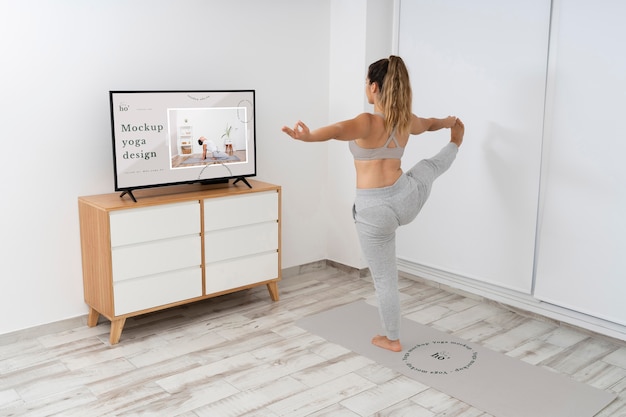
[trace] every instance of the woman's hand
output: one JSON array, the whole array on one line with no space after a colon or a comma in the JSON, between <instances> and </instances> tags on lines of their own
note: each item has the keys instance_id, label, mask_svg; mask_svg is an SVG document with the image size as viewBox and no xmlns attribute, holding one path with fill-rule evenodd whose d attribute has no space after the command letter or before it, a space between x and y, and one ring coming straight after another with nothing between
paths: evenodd
<instances>
[{"instance_id":1,"label":"woman's hand","mask_svg":"<svg viewBox=\"0 0 626 417\"><path fill-rule=\"evenodd\" d=\"M447 118L443 119L443 123L442 127L445 128L452 128L455 124L457 120L457 117L453 116L448 116Z\"/></svg>"},{"instance_id":2,"label":"woman's hand","mask_svg":"<svg viewBox=\"0 0 626 417\"><path fill-rule=\"evenodd\" d=\"M298 121L295 125L293 129L286 126L282 127L282 131L287 134L294 139L298 140L307 141L310 137L310 130L307 125L302 122L303 121Z\"/></svg>"}]
</instances>

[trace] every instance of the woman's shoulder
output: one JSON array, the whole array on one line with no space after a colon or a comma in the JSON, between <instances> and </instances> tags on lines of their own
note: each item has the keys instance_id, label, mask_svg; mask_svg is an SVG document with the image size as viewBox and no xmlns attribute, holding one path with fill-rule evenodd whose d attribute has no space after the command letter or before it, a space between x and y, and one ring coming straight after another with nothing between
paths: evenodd
<instances>
[{"instance_id":1,"label":"woman's shoulder","mask_svg":"<svg viewBox=\"0 0 626 417\"><path fill-rule=\"evenodd\" d=\"M370 120L374 118L375 114L367 112L364 112L359 114L354 118L357 119L361 119Z\"/></svg>"},{"instance_id":2,"label":"woman's shoulder","mask_svg":"<svg viewBox=\"0 0 626 417\"><path fill-rule=\"evenodd\" d=\"M376 113L364 112L355 117L354 120L371 125L376 125L380 123L384 124L384 115L383 117L380 113Z\"/></svg>"},{"instance_id":3,"label":"woman's shoulder","mask_svg":"<svg viewBox=\"0 0 626 417\"><path fill-rule=\"evenodd\" d=\"M366 143L376 143L380 141L382 137L387 134L385 127L384 118L375 113L363 112L353 119L355 123L359 126L360 134L357 138L357 142L363 145Z\"/></svg>"},{"instance_id":4,"label":"woman's shoulder","mask_svg":"<svg viewBox=\"0 0 626 417\"><path fill-rule=\"evenodd\" d=\"M352 119L352 122L359 126L361 129L366 128L364 129L369 129L375 124L374 117L375 117L372 113L364 112L357 115L357 116Z\"/></svg>"}]
</instances>

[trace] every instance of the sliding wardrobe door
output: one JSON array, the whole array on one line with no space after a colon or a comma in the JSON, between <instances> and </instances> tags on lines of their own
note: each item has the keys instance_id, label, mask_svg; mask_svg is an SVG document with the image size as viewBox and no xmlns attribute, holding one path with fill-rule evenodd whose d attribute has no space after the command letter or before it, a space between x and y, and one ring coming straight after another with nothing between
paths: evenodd
<instances>
[{"instance_id":1,"label":"sliding wardrobe door","mask_svg":"<svg viewBox=\"0 0 626 417\"><path fill-rule=\"evenodd\" d=\"M626 113L626 55L624 51L626 3L618 0L578 1L555 1L548 91L545 157L543 169L535 296L542 300L626 326L626 162L626 130L622 127Z\"/></svg>"},{"instance_id":2,"label":"sliding wardrobe door","mask_svg":"<svg viewBox=\"0 0 626 417\"><path fill-rule=\"evenodd\" d=\"M529 294L532 289L533 265L536 229L550 16L550 0L532 0L521 2L505 2L498 0L402 0L400 6L399 31L399 52L409 67L414 97L413 112L423 117L443 117L454 114L464 121L466 128L465 141L452 168L436 181L428 202L416 220L398 231L398 256L400 263L423 266L431 270L477 280ZM404 171L421 159L435 154L450 138L448 129L412 137L405 153Z\"/></svg>"}]
</instances>

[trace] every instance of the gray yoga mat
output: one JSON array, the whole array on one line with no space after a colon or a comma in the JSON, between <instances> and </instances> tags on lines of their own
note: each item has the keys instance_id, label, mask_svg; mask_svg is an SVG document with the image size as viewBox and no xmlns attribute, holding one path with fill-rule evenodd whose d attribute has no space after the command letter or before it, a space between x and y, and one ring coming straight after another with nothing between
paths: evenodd
<instances>
[{"instance_id":1,"label":"gray yoga mat","mask_svg":"<svg viewBox=\"0 0 626 417\"><path fill-rule=\"evenodd\" d=\"M206 164L217 164L227 162L233 162L240 161L239 157L235 155L232 155L227 157L221 158L212 158L210 157L206 159L202 159L201 157L189 157L178 164L181 166L191 164L197 164L201 163Z\"/></svg>"},{"instance_id":2,"label":"gray yoga mat","mask_svg":"<svg viewBox=\"0 0 626 417\"><path fill-rule=\"evenodd\" d=\"M524 362L474 344L407 319L402 322L402 339L403 351L399 353L392 352L373 346L370 341L373 336L380 333L378 309L362 300L307 317L297 321L298 326L327 340L336 343L429 386L497 417L592 417L616 399L615 395L575 381L568 377Z\"/></svg>"}]
</instances>

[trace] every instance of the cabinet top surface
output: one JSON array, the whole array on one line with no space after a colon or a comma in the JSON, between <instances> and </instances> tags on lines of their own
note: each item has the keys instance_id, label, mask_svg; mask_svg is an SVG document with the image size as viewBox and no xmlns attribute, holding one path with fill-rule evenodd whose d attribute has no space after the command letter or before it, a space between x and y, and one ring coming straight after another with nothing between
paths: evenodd
<instances>
[{"instance_id":1,"label":"cabinet top surface","mask_svg":"<svg viewBox=\"0 0 626 417\"><path fill-rule=\"evenodd\" d=\"M240 183L236 185L231 184L211 185L191 184L132 190L137 200L136 204L128 195L120 198L121 192L86 196L82 196L78 198L80 203L89 204L104 209L111 210L142 207L161 204L187 201L206 198L211 198L238 195L249 193L268 191L279 191L281 187L276 185L247 178L252 188L248 188L247 185Z\"/></svg>"}]
</instances>

